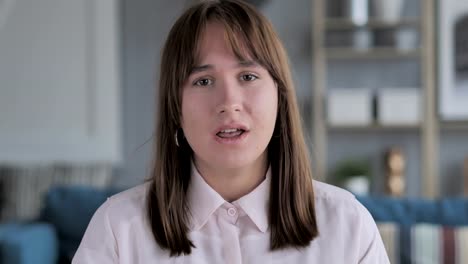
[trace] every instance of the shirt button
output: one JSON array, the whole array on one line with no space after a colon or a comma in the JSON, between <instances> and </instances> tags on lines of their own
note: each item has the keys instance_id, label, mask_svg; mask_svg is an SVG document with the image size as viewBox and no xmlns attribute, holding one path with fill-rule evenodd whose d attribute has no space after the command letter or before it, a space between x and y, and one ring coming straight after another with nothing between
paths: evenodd
<instances>
[{"instance_id":1,"label":"shirt button","mask_svg":"<svg viewBox=\"0 0 468 264\"><path fill-rule=\"evenodd\" d=\"M237 210L234 208L232 207L228 209L227 212L229 216L233 217L237 214Z\"/></svg>"}]
</instances>

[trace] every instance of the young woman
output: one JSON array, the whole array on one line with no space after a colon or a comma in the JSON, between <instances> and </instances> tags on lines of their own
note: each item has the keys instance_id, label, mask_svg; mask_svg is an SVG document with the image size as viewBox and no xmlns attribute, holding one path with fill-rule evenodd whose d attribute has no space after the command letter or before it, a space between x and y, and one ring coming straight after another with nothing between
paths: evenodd
<instances>
[{"instance_id":1,"label":"young woman","mask_svg":"<svg viewBox=\"0 0 468 264\"><path fill-rule=\"evenodd\" d=\"M201 2L188 10L178 19L169 34L163 52L159 88L159 103L154 167L149 182L114 196L101 206L95 214L73 260L74 264L85 263L289 263L389 263L384 247L374 221L365 208L349 192L312 180L310 163L304 139L293 85L285 51L270 22L249 5L237 0Z\"/></svg>"}]
</instances>

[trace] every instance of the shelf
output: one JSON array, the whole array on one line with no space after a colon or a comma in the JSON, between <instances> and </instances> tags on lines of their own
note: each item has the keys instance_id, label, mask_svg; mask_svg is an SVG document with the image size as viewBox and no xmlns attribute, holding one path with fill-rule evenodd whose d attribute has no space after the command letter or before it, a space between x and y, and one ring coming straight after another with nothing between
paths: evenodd
<instances>
[{"instance_id":1,"label":"shelf","mask_svg":"<svg viewBox=\"0 0 468 264\"><path fill-rule=\"evenodd\" d=\"M333 125L328 125L328 127L329 131L334 132L393 132L399 132L418 131L421 127L418 125L390 125L370 124L372 125L362 126L357 126L345 125L341 126Z\"/></svg>"},{"instance_id":2,"label":"shelf","mask_svg":"<svg viewBox=\"0 0 468 264\"><path fill-rule=\"evenodd\" d=\"M409 18L404 18L397 22L391 23L377 19L373 18L369 19L367 23L363 24L357 24L348 18L327 18L325 26L327 30L347 30L366 27L364 28L379 29L388 29L406 26L416 27L420 26L420 18L416 17L407 17Z\"/></svg>"},{"instance_id":3,"label":"shelf","mask_svg":"<svg viewBox=\"0 0 468 264\"><path fill-rule=\"evenodd\" d=\"M440 130L449 131L468 131L468 121L441 121L440 124Z\"/></svg>"},{"instance_id":4,"label":"shelf","mask_svg":"<svg viewBox=\"0 0 468 264\"><path fill-rule=\"evenodd\" d=\"M328 59L341 59L345 60L352 59L401 59L408 58L406 59L416 58L420 57L421 51L420 49L408 50L402 50L391 47L377 47L366 50L359 50L351 48L346 47L340 48L325 48L326 54Z\"/></svg>"},{"instance_id":5,"label":"shelf","mask_svg":"<svg viewBox=\"0 0 468 264\"><path fill-rule=\"evenodd\" d=\"M422 91L421 103L423 112L433 113L436 108L436 99L435 60L436 48L434 41L437 32L436 23L436 1L418 1L414 10L404 10L407 16L400 18L396 23L388 23L377 17L371 17L363 24L357 24L347 17L327 17L325 10L330 2L325 0L313 0L312 17L312 57L314 78L312 88L313 100L311 112L311 126L315 154L315 174L324 179L328 176L329 164L344 152L337 148L335 143L341 140L351 145L361 143L353 141L354 137L367 144L364 148L369 148L377 144L396 141L400 136L408 139L404 143L412 144L410 148L412 153L416 153L415 149L419 149L416 155L420 164L412 163L408 167L415 174L419 173L420 186L416 185L417 180L407 181L412 193L430 198L438 197L438 183L442 180L439 176L439 133L447 130L454 131L461 131L463 135L467 130L455 130L466 126L452 125L442 125L435 115L422 115L420 124L412 125L400 125L386 126L376 121L364 126L335 126L328 123L326 112L326 101L322 99L333 76L329 76L331 68L337 66L340 72L352 69L348 72L354 74L362 62L379 65L392 66L396 74L393 78L406 78L401 83L405 82L409 72L395 64L405 63L418 64L419 70L410 73L412 77L417 77ZM416 39L411 49L400 49L397 45L404 35L402 29L409 29ZM372 142L371 139L378 139L381 135L387 138ZM359 48L358 45L365 46L369 48ZM373 81L377 76L371 76ZM331 142L335 145L329 148ZM330 141L329 137L337 141ZM400 83L398 79L394 83Z\"/></svg>"}]
</instances>

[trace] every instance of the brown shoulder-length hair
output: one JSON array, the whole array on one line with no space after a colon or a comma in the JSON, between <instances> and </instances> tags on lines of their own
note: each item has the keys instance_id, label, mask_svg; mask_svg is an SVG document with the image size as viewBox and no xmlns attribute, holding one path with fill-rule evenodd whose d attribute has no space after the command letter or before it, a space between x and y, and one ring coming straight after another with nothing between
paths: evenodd
<instances>
[{"instance_id":1,"label":"brown shoulder-length hair","mask_svg":"<svg viewBox=\"0 0 468 264\"><path fill-rule=\"evenodd\" d=\"M278 113L273 136L268 146L268 156L271 168L271 182L268 217L271 235L269 247L273 250L289 247L301 248L308 245L318 234L315 212L310 161L303 134L297 102L286 53L270 22L250 5L238 0L212 0L199 3L189 9L176 21L169 34L163 50L160 73L155 150L154 162L150 177L150 189L147 195L147 211L152 232L156 241L161 248L170 251L171 256L191 253L191 249L195 246L189 238L190 215L187 198L187 192L190 181L192 150L183 136L183 132L180 128L182 88L196 62L197 46L202 32L208 22L215 21L224 25L226 32L226 39L236 56L240 59L244 58L247 49L249 57L267 69L278 87Z\"/></svg>"}]
</instances>

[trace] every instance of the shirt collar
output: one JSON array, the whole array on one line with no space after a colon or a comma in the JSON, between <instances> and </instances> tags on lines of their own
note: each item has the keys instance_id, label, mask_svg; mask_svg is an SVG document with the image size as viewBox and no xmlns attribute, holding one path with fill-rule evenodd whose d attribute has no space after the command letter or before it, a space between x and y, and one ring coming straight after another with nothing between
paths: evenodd
<instances>
[{"instance_id":1,"label":"shirt collar","mask_svg":"<svg viewBox=\"0 0 468 264\"><path fill-rule=\"evenodd\" d=\"M268 228L268 210L270 190L271 174L271 166L267 171L266 175L265 180L250 193L233 202L234 205L241 207L244 211L250 218L255 224L262 233L266 232Z\"/></svg>"},{"instance_id":2,"label":"shirt collar","mask_svg":"<svg viewBox=\"0 0 468 264\"><path fill-rule=\"evenodd\" d=\"M200 174L192 161L192 170L191 180L188 191L189 207L192 217L191 227L193 230L197 230L201 229L216 210L227 202L210 186L206 182ZM269 168L266 174L265 180L250 193L233 202L232 204L239 207L245 212L258 228L261 232L265 232L268 228L268 201L271 177L271 168Z\"/></svg>"},{"instance_id":3,"label":"shirt collar","mask_svg":"<svg viewBox=\"0 0 468 264\"><path fill-rule=\"evenodd\" d=\"M207 184L198 171L193 162L192 161L191 175L191 179L188 191L189 207L192 218L191 229L198 230L208 221L209 217L226 201L212 188Z\"/></svg>"}]
</instances>

